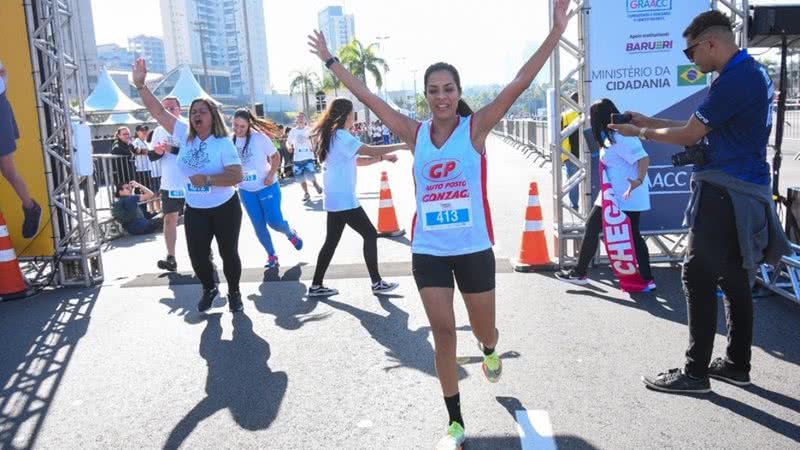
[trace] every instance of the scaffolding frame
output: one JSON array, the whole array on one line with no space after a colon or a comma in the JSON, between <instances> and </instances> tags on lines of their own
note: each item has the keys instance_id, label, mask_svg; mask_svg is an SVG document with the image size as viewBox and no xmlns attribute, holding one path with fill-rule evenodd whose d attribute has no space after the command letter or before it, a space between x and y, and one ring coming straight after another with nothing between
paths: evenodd
<instances>
[{"instance_id":1,"label":"scaffolding frame","mask_svg":"<svg viewBox=\"0 0 800 450\"><path fill-rule=\"evenodd\" d=\"M81 184L83 180L73 169L74 158L72 128L72 121L85 119L82 103L84 97L80 80L71 0L23 0L25 9L41 135L55 253L51 258L22 258L30 264L29 270L37 275L33 282L44 280L49 265L50 275L48 283L57 286L89 286L102 283L104 277L98 226L94 201L93 182L84 183L88 199L86 206L81 202ZM68 87L73 87L77 98L70 98Z\"/></svg>"},{"instance_id":2,"label":"scaffolding frame","mask_svg":"<svg viewBox=\"0 0 800 450\"><path fill-rule=\"evenodd\" d=\"M568 37L566 33L562 36L550 60L551 87L554 92L549 113L549 152L552 160L554 252L558 265L562 267L576 263L585 228L584 224L592 207L591 186L592 173L590 148L581 132L588 117L591 97L590 24L589 17L592 7L592 0L572 0L572 15L577 17L577 39ZM677 263L683 259L687 246L688 230L667 230L669 231L644 232L643 237L660 251L651 255L651 261ZM710 7L727 13L734 22L734 31L740 48L746 48L749 7L749 0L711 0ZM561 141L579 130L580 158L562 151ZM580 119L561 131L561 113L566 108L571 108L581 113ZM575 68L563 74L561 68L561 51L578 61ZM560 159L563 154L578 168L575 174L565 180L562 172L565 162ZM577 80L578 103L573 102L563 88L572 79ZM579 190L579 206L576 211L564 200L574 188ZM552 29L554 0L549 0L550 25Z\"/></svg>"}]
</instances>

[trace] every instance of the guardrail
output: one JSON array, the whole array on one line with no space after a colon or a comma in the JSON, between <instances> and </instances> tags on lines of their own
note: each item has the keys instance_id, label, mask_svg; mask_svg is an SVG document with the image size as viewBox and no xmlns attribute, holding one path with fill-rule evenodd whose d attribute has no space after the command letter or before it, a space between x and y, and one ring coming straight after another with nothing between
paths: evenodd
<instances>
[{"instance_id":1,"label":"guardrail","mask_svg":"<svg viewBox=\"0 0 800 450\"><path fill-rule=\"evenodd\" d=\"M523 119L503 119L493 129L494 134L500 137L508 144L523 151L527 158L533 158L535 162L539 162L541 167L551 161L551 156L549 148L547 122L543 120Z\"/></svg>"},{"instance_id":2,"label":"guardrail","mask_svg":"<svg viewBox=\"0 0 800 450\"><path fill-rule=\"evenodd\" d=\"M90 181L94 183L95 199L95 205L103 243L121 236L125 233L121 225L111 215L112 206L116 200L115 192L116 184L131 181L136 181L146 186L157 193L160 187L160 177L154 177L150 171L137 171L131 157L127 156L104 154L94 154L93 159L94 170ZM158 196L155 198L140 205L149 212L155 214L161 212L161 206ZM82 189L84 205L88 205L88 190ZM89 180L88 176L81 182L84 186Z\"/></svg>"},{"instance_id":3,"label":"guardrail","mask_svg":"<svg viewBox=\"0 0 800 450\"><path fill-rule=\"evenodd\" d=\"M757 281L760 285L771 291L795 302L800 303L800 246L792 244L794 255L790 256L784 256L778 264L774 266L770 266L765 264L760 266Z\"/></svg>"}]
</instances>

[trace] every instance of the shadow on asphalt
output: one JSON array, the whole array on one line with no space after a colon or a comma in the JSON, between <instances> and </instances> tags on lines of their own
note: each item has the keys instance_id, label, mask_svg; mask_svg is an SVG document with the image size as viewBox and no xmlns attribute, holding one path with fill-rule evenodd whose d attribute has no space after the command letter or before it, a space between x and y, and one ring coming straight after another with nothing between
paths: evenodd
<instances>
[{"instance_id":1,"label":"shadow on asphalt","mask_svg":"<svg viewBox=\"0 0 800 450\"><path fill-rule=\"evenodd\" d=\"M707 400L718 406L760 425L774 432L782 435L797 442L800 438L800 428L797 424L786 421L754 407L731 398L712 393Z\"/></svg>"},{"instance_id":2,"label":"shadow on asphalt","mask_svg":"<svg viewBox=\"0 0 800 450\"><path fill-rule=\"evenodd\" d=\"M392 303L390 296L379 296L378 300L381 306L389 315L383 315L360 309L354 306L327 298L322 298L320 302L347 313L359 320L364 329L368 331L374 340L386 348L386 355L392 364L384 367L384 371L390 371L402 367L414 369L435 378L436 374L434 363L434 350L428 339L430 327L422 327L411 331L408 326L409 314ZM467 377L467 372L459 365L458 376L460 380Z\"/></svg>"},{"instance_id":3,"label":"shadow on asphalt","mask_svg":"<svg viewBox=\"0 0 800 450\"><path fill-rule=\"evenodd\" d=\"M412 242L411 241L406 235L401 235L403 236L391 237L381 237L384 239L390 240L395 242L398 243L411 247Z\"/></svg>"},{"instance_id":4,"label":"shadow on asphalt","mask_svg":"<svg viewBox=\"0 0 800 450\"><path fill-rule=\"evenodd\" d=\"M279 327L286 330L296 330L302 327L305 323L320 321L329 317L333 313L329 312L318 314L312 314L320 302L314 297L306 297L306 286L299 281L301 276L303 263L290 267L282 276L276 268L264 271L264 282L259 287L259 294L251 295L247 298L253 302L258 312L275 316L275 324ZM280 285L267 285L266 282L274 282L283 281Z\"/></svg>"},{"instance_id":5,"label":"shadow on asphalt","mask_svg":"<svg viewBox=\"0 0 800 450\"><path fill-rule=\"evenodd\" d=\"M566 293L604 300L622 306L643 310L658 318L668 320L682 324L687 324L686 300L682 288L680 270L665 268L653 268L653 272L658 285L658 290L652 293L631 294L629 299L620 298L618 289L612 273L608 268L596 268L590 271L590 278L594 284L585 288L577 286L570 288ZM754 328L753 345L761 348L766 352L776 358L800 366L800 328L795 324L800 323L800 307L779 296L771 296L754 299ZM726 337L727 333L723 301L718 301L717 333ZM676 346L681 347L688 343L688 332L686 342L676 342ZM551 275L542 273L538 275L555 278Z\"/></svg>"},{"instance_id":6,"label":"shadow on asphalt","mask_svg":"<svg viewBox=\"0 0 800 450\"><path fill-rule=\"evenodd\" d=\"M269 343L254 332L252 320L244 313L232 314L233 331L231 340L222 340L222 313L204 314L187 314L183 316L189 324L205 323L199 347L199 354L207 362L206 396L176 424L164 445L165 449L178 449L200 423L222 409L228 409L232 417L241 428L251 431L267 429L276 418L287 389L288 378L285 372L272 372L267 363L271 355Z\"/></svg>"},{"instance_id":7,"label":"shadow on asphalt","mask_svg":"<svg viewBox=\"0 0 800 450\"><path fill-rule=\"evenodd\" d=\"M147 242L152 242L160 238L163 232L159 231L156 233L141 235L125 235L106 242L102 247L104 252L119 248L131 248Z\"/></svg>"},{"instance_id":8,"label":"shadow on asphalt","mask_svg":"<svg viewBox=\"0 0 800 450\"><path fill-rule=\"evenodd\" d=\"M100 292L99 288L74 290L65 289L41 294L33 301L20 300L3 304L3 312L0 318L0 388L0 448L29 449L34 447L53 400L79 341L86 334L94 305Z\"/></svg>"}]
</instances>

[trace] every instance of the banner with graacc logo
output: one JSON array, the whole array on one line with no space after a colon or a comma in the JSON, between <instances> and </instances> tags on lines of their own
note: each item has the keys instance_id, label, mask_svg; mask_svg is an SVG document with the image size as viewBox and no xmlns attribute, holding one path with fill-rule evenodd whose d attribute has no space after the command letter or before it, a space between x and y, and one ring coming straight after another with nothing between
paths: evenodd
<instances>
[{"instance_id":1,"label":"banner with graacc logo","mask_svg":"<svg viewBox=\"0 0 800 450\"><path fill-rule=\"evenodd\" d=\"M590 24L589 48L590 62L590 98L592 102L604 98L610 98L621 111L630 110L656 117L678 120L688 120L704 98L709 78L688 61L682 50L686 47L683 32L695 16L710 9L710 1L703 0L594 0L589 16ZM682 230L683 213L689 197L691 167L672 167L670 155L682 151L683 147L645 142L645 148L652 159L647 179L650 188L652 209L642 215L641 228L643 232L661 232ZM593 196L597 196L598 176L594 173Z\"/></svg>"},{"instance_id":2,"label":"banner with graacc logo","mask_svg":"<svg viewBox=\"0 0 800 450\"><path fill-rule=\"evenodd\" d=\"M20 137L16 142L16 149L12 155L17 172L24 181L31 196L43 208L38 234L32 239L23 239L22 234L23 212L20 199L5 177L0 176L0 209L8 225L8 230L18 257L52 256L54 252L53 236L50 212L39 118L34 84L24 5L22 1L0 1L0 28L3 32L3 38L0 42L0 58L8 74L6 96L12 108Z\"/></svg>"}]
</instances>

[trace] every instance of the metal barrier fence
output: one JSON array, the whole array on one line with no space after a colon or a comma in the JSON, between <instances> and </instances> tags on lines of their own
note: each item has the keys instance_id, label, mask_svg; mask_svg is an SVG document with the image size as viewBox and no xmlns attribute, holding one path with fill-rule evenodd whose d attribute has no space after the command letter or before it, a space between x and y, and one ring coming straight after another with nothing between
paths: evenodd
<instances>
[{"instance_id":1,"label":"metal barrier fence","mask_svg":"<svg viewBox=\"0 0 800 450\"><path fill-rule=\"evenodd\" d=\"M528 158L532 158L542 166L551 161L551 157L547 135L547 121L543 120L522 119L520 120L509 120L503 119L494 128L494 133L503 139L508 144L521 150Z\"/></svg>"},{"instance_id":2,"label":"metal barrier fence","mask_svg":"<svg viewBox=\"0 0 800 450\"><path fill-rule=\"evenodd\" d=\"M156 176L150 171L137 171L134 163L131 157L126 156L103 154L94 154L93 159L93 174L91 181L94 185L95 203L102 240L109 241L124 234L122 227L112 216L111 211L116 199L116 186L121 183L136 181L158 194L160 186L160 176ZM157 195L156 198L140 205L152 214L160 213L162 209ZM85 176L81 183L84 204L88 204L88 191L85 187L91 178ZM154 174L160 175L158 171Z\"/></svg>"},{"instance_id":3,"label":"metal barrier fence","mask_svg":"<svg viewBox=\"0 0 800 450\"><path fill-rule=\"evenodd\" d=\"M796 141L800 141L800 110L796 109L794 110L787 110L785 114L784 140ZM774 125L773 128L773 132L772 139L774 139ZM773 124L777 123L773 120Z\"/></svg>"}]
</instances>

